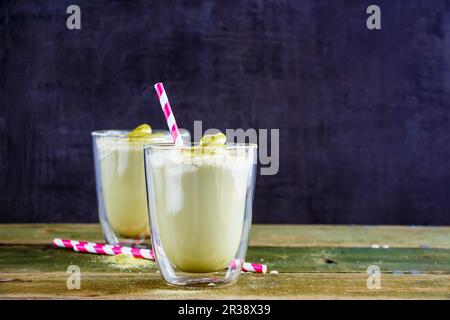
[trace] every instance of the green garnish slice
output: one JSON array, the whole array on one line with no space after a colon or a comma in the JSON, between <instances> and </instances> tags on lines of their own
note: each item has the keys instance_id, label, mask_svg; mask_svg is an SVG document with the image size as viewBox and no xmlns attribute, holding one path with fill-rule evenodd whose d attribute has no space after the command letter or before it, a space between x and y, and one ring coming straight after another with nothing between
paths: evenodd
<instances>
[{"instance_id":1,"label":"green garnish slice","mask_svg":"<svg viewBox=\"0 0 450 320\"><path fill-rule=\"evenodd\" d=\"M226 136L221 132L218 133L213 135L204 135L200 140L200 146L202 147L224 146L226 142Z\"/></svg>"},{"instance_id":2,"label":"green garnish slice","mask_svg":"<svg viewBox=\"0 0 450 320\"><path fill-rule=\"evenodd\" d=\"M146 124L141 124L133 130L127 134L130 142L145 142L149 140L151 138L155 136L155 134L152 134L152 129L150 125Z\"/></svg>"},{"instance_id":3,"label":"green garnish slice","mask_svg":"<svg viewBox=\"0 0 450 320\"><path fill-rule=\"evenodd\" d=\"M137 137L148 136L152 134L152 130L150 125L146 124L141 124L129 133L128 132L128 137L134 138Z\"/></svg>"}]
</instances>

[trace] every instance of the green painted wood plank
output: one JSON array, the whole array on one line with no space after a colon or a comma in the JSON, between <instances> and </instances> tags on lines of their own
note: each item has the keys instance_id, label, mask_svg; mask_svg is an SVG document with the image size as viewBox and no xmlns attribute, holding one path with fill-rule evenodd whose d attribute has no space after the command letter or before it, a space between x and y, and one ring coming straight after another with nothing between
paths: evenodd
<instances>
[{"instance_id":1,"label":"green painted wood plank","mask_svg":"<svg viewBox=\"0 0 450 320\"><path fill-rule=\"evenodd\" d=\"M320 247L370 247L374 244L381 245L387 245L391 247L414 248L426 247L439 248L450 248L450 227L389 226L354 226L332 225L256 225L252 230L252 239L251 244L265 246Z\"/></svg>"},{"instance_id":2,"label":"green painted wood plank","mask_svg":"<svg viewBox=\"0 0 450 320\"><path fill-rule=\"evenodd\" d=\"M253 227L252 243L246 260L268 264L270 270L277 270L280 274L242 274L237 284L226 288L194 290L167 286L161 278L154 263L149 261L132 259L125 264L121 264L113 257L76 253L69 250L51 248L50 241L56 237L95 241L102 241L99 224L58 224L32 225L0 225L0 298L91 298L100 299L147 298L152 299L167 298L172 299L183 298L271 298L314 299L318 298L387 299L450 299L450 253L449 244L450 228L406 227L384 227L257 225ZM82 273L82 290L66 290L66 268L72 264L79 265ZM367 275L366 270L369 265L377 265L381 269L382 289L369 291L366 286ZM389 244L389 249L371 249L370 244Z\"/></svg>"},{"instance_id":3,"label":"green painted wood plank","mask_svg":"<svg viewBox=\"0 0 450 320\"><path fill-rule=\"evenodd\" d=\"M274 246L307 247L370 247L374 244L403 248L407 247L416 248L425 247L450 249L450 227L421 227L399 226L340 226L318 225L252 225L251 246ZM56 237L79 240L104 242L99 224L0 224L0 244L48 244Z\"/></svg>"},{"instance_id":4,"label":"green painted wood plank","mask_svg":"<svg viewBox=\"0 0 450 320\"><path fill-rule=\"evenodd\" d=\"M278 247L250 247L247 256L248 261L267 264L270 270L274 270L286 273L331 273L364 273L370 265L378 265L383 273L446 274L450 274L450 249L424 249L406 248L384 249L348 248L324 248L318 247L300 248ZM124 265L116 263L116 258L90 254L78 253L64 249L54 249L49 246L36 245L14 246L8 246L2 245L0 252L0 272L63 272L68 266L73 264L88 272L156 272L155 262L138 259L132 259Z\"/></svg>"}]
</instances>

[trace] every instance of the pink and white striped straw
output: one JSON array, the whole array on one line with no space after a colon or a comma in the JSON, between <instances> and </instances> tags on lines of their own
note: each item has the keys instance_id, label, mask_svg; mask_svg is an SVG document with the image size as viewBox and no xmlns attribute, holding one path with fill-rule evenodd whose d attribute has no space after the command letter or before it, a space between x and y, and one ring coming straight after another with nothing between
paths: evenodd
<instances>
[{"instance_id":1,"label":"pink and white striped straw","mask_svg":"<svg viewBox=\"0 0 450 320\"><path fill-rule=\"evenodd\" d=\"M55 238L53 241L53 245L60 248L65 248L72 249L77 252L98 254L105 255L115 255L124 254L132 256L136 258L142 258L151 260L155 259L153 251L148 249L143 249L103 244L80 241L70 240Z\"/></svg>"},{"instance_id":2,"label":"pink and white striped straw","mask_svg":"<svg viewBox=\"0 0 450 320\"><path fill-rule=\"evenodd\" d=\"M153 250L126 247L115 245L111 245L64 239L55 238L52 243L55 247L71 249L77 252L105 255L118 255L123 254L135 257L136 258L141 258L154 261L155 257ZM244 262L242 269L243 272L263 273L267 273L267 266L262 264L248 263ZM233 261L229 266L236 268L237 264Z\"/></svg>"},{"instance_id":3,"label":"pink and white striped straw","mask_svg":"<svg viewBox=\"0 0 450 320\"><path fill-rule=\"evenodd\" d=\"M182 146L183 144L182 138L180 133L173 113L167 96L166 92L162 83L155 83L154 87L157 93L161 107L162 109L173 140L176 146Z\"/></svg>"},{"instance_id":4,"label":"pink and white striped straw","mask_svg":"<svg viewBox=\"0 0 450 320\"><path fill-rule=\"evenodd\" d=\"M250 263L244 262L242 269L242 271L248 272L259 273L266 273L267 271L267 265L263 264Z\"/></svg>"},{"instance_id":5,"label":"pink and white striped straw","mask_svg":"<svg viewBox=\"0 0 450 320\"><path fill-rule=\"evenodd\" d=\"M262 264L250 263L244 262L243 264L242 271L248 272L259 273L266 273L267 271L267 265ZM230 268L235 269L237 268L238 260L233 260L229 265Z\"/></svg>"}]
</instances>

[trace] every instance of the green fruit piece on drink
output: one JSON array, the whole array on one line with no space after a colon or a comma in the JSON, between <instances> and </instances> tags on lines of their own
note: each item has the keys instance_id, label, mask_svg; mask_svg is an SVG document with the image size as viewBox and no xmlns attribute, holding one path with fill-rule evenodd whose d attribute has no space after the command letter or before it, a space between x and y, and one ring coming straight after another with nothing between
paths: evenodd
<instances>
[{"instance_id":1,"label":"green fruit piece on drink","mask_svg":"<svg viewBox=\"0 0 450 320\"><path fill-rule=\"evenodd\" d=\"M226 141L226 137L223 133L219 132L219 133L212 135L205 135L201 138L200 142L200 146L203 147L221 146L225 145Z\"/></svg>"},{"instance_id":2,"label":"green fruit piece on drink","mask_svg":"<svg viewBox=\"0 0 450 320\"><path fill-rule=\"evenodd\" d=\"M128 138L132 141L142 141L146 140L152 136L152 130L150 125L146 124L141 124L129 133L128 134Z\"/></svg>"},{"instance_id":3,"label":"green fruit piece on drink","mask_svg":"<svg viewBox=\"0 0 450 320\"><path fill-rule=\"evenodd\" d=\"M152 130L150 125L146 124L141 124L128 134L129 137L138 137L152 134Z\"/></svg>"}]
</instances>

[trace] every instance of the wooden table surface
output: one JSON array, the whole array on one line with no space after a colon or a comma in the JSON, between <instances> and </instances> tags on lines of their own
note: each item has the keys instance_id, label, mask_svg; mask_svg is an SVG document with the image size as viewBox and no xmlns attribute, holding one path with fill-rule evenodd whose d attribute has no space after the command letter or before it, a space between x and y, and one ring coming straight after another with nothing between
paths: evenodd
<instances>
[{"instance_id":1,"label":"wooden table surface","mask_svg":"<svg viewBox=\"0 0 450 320\"><path fill-rule=\"evenodd\" d=\"M113 257L76 253L68 250L51 248L51 240L56 237L80 240L102 242L101 227L96 224L2 224L0 228L0 299L22 298L87 299L242 299L388 299L450 299L450 227L344 226L300 225L254 225L247 260L268 264L269 272L276 270L279 274L242 274L236 285L222 288L193 289L168 286L164 283L153 262L141 260L137 263L120 263ZM66 271L69 265L78 265L81 271L81 290L68 290L66 284L68 275ZM371 265L377 265L381 271L381 288L368 290L367 285L367 268Z\"/></svg>"}]
</instances>

